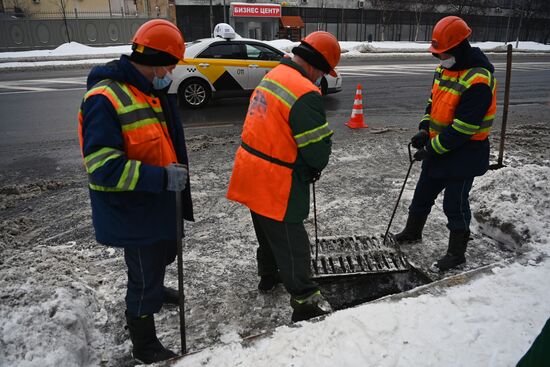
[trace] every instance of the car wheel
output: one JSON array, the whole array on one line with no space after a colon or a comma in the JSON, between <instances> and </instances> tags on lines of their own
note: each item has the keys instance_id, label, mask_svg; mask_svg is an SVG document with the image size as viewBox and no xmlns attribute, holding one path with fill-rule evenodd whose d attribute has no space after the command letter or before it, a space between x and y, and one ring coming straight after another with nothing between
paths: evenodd
<instances>
[{"instance_id":1,"label":"car wheel","mask_svg":"<svg viewBox=\"0 0 550 367\"><path fill-rule=\"evenodd\" d=\"M179 98L181 103L186 106L193 109L199 108L205 105L210 100L211 96L211 89L209 85L204 81L200 79L195 78L187 80L179 87L178 92Z\"/></svg>"},{"instance_id":2,"label":"car wheel","mask_svg":"<svg viewBox=\"0 0 550 367\"><path fill-rule=\"evenodd\" d=\"M328 83L325 77L323 77L321 81L321 93L323 96L327 95L328 91Z\"/></svg>"}]
</instances>

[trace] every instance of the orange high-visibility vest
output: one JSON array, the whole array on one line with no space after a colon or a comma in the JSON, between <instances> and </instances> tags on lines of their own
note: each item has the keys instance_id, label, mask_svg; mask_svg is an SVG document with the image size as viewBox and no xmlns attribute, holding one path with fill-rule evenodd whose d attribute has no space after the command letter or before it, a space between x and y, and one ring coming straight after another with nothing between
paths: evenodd
<instances>
[{"instance_id":1,"label":"orange high-visibility vest","mask_svg":"<svg viewBox=\"0 0 550 367\"><path fill-rule=\"evenodd\" d=\"M493 75L486 69L479 67L458 71L453 71L445 69L440 66L436 69L436 73L432 90L430 120L429 128L430 138L434 138L446 127L451 125L458 131L471 136L471 140L485 140L489 134L494 120L496 109L496 81ZM491 105L479 126L471 124L467 121L461 121L455 118L455 111L460 101L462 93L473 85L478 83L487 84L491 89L493 95Z\"/></svg>"},{"instance_id":2,"label":"orange high-visibility vest","mask_svg":"<svg viewBox=\"0 0 550 367\"><path fill-rule=\"evenodd\" d=\"M297 70L282 63L270 71L263 79L250 98L250 104L244 124L242 135L242 143L237 152L226 198L242 203L256 213L280 221L284 218L287 210L293 179L293 165L297 158L299 142L295 141L289 121L289 117L292 106L300 97L307 93L314 92L319 93L319 89Z\"/></svg>"},{"instance_id":3,"label":"orange high-visibility vest","mask_svg":"<svg viewBox=\"0 0 550 367\"><path fill-rule=\"evenodd\" d=\"M84 95L84 103L87 98L96 95L103 95L110 101L117 113L121 127L124 143L124 150L128 159L139 161L146 164L163 167L173 163L177 163L177 157L168 131L165 117L159 99L152 95L145 94L132 85L107 79L99 82ZM79 127L78 131L81 149L83 149L82 120L82 111L79 111Z\"/></svg>"}]
</instances>

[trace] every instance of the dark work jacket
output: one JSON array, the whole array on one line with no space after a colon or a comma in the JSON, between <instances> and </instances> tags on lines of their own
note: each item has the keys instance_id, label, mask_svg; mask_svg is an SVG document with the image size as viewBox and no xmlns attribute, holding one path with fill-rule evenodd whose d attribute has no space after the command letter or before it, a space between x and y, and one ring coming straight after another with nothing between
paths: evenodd
<instances>
[{"instance_id":1,"label":"dark work jacket","mask_svg":"<svg viewBox=\"0 0 550 367\"><path fill-rule=\"evenodd\" d=\"M442 133L446 134L445 141L452 147L451 151L441 155L434 152L429 143L427 145L428 157L423 161L422 169L427 171L430 177L439 178L460 178L481 176L488 170L490 145L488 139L481 141L470 140L468 136L457 132L453 129L448 128ZM481 121L489 108L492 100L492 94L490 88L483 84L475 84L461 95L460 101L455 111L455 117L462 121L477 123ZM457 58L457 63L449 70L464 70L476 67L482 67L493 73L494 67L479 48L469 48L464 54ZM423 120L418 128L428 131L429 121ZM428 104L426 114L430 113L432 105Z\"/></svg>"},{"instance_id":2,"label":"dark work jacket","mask_svg":"<svg viewBox=\"0 0 550 367\"><path fill-rule=\"evenodd\" d=\"M93 223L97 241L105 245L120 247L135 247L151 245L159 241L176 240L176 216L175 193L166 191L166 174L164 168L141 163L138 181L134 191L110 192L90 190ZM170 135L179 163L188 164L188 160L183 129L179 117L175 96L167 95L166 90L160 91L152 89L152 83L136 70L125 55L120 59L92 69L88 77L87 84L88 90L101 80L110 79L131 84L141 91L148 94L153 93L159 98ZM104 147L108 147L125 151L121 125L114 107L104 95L93 95L82 104L81 109L83 119L82 128L83 144L82 148L84 157ZM119 170L128 158L124 155L108 162L91 174L94 182L100 182L112 187L120 175ZM193 210L188 179L186 190L182 194L183 215L185 220L193 220Z\"/></svg>"}]
</instances>

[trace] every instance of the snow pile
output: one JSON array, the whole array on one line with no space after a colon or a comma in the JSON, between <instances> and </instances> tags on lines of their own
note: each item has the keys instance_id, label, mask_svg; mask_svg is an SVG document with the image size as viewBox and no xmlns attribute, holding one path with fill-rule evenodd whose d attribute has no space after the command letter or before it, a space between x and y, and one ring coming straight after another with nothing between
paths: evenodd
<instances>
[{"instance_id":1,"label":"snow pile","mask_svg":"<svg viewBox=\"0 0 550 367\"><path fill-rule=\"evenodd\" d=\"M481 229L482 233L486 234L511 248L516 248L530 241L546 245L550 231L550 197L549 193L550 167L529 164L521 167L505 167L496 171L490 171L485 175L475 180L471 196L473 214Z\"/></svg>"},{"instance_id":2,"label":"snow pile","mask_svg":"<svg viewBox=\"0 0 550 367\"><path fill-rule=\"evenodd\" d=\"M8 61L20 58L35 58L39 59L46 58L72 57L123 54L129 54L131 51L131 45L98 47L94 47L83 45L77 42L72 42L61 45L53 50L18 51L10 52L0 52L0 61ZM430 45L426 42L402 42L398 41L374 42L363 42L339 41L343 53L359 55L365 53L388 52L414 52L425 53ZM550 52L550 45L547 45L529 41L521 41L517 50L513 42L514 50L525 51L543 51ZM265 42L282 51L288 53L300 42L295 42L285 39L279 39ZM501 42L482 42L471 44L480 48L484 51L504 51L507 47Z\"/></svg>"},{"instance_id":3,"label":"snow pile","mask_svg":"<svg viewBox=\"0 0 550 367\"><path fill-rule=\"evenodd\" d=\"M65 56L70 56L74 57L81 56L85 56L117 54L127 54L131 53L131 45L98 47L94 47L83 45L77 42L69 42L61 45L54 49L50 50L19 51L9 52L4 52L0 53L0 60L4 59L23 58L28 58L32 57L37 58L41 58Z\"/></svg>"},{"instance_id":4,"label":"snow pile","mask_svg":"<svg viewBox=\"0 0 550 367\"><path fill-rule=\"evenodd\" d=\"M369 366L512 366L519 360L550 315L550 294L546 288L546 281L550 275L550 260L533 266L524 266L516 264L506 268L495 267L492 274L469 284L443 290L438 294L427 294L414 298L403 298L396 301L384 300L352 309L340 311L317 323L302 323L300 328L281 327L277 329L271 337L246 346L235 342L188 356L174 366L181 367L204 365L211 367L224 366Z\"/></svg>"},{"instance_id":5,"label":"snow pile","mask_svg":"<svg viewBox=\"0 0 550 367\"><path fill-rule=\"evenodd\" d=\"M81 285L75 282L72 288L56 288L52 294L47 294L32 278L20 287L9 286L3 287L2 294L9 294L11 299L15 298L18 302L0 305L0 314L10 316L5 318L0 326L0 338L2 342L0 356L0 365L37 366L79 366L88 365L93 362L94 339L101 337L94 325L93 312L97 307L90 295ZM31 302L38 292L43 303L37 304ZM31 274L34 269L28 270Z\"/></svg>"},{"instance_id":6,"label":"snow pile","mask_svg":"<svg viewBox=\"0 0 550 367\"><path fill-rule=\"evenodd\" d=\"M298 43L300 42L294 42L287 39L278 39L280 40L266 41L266 43L284 52L289 53L291 52L292 48L300 44Z\"/></svg>"}]
</instances>

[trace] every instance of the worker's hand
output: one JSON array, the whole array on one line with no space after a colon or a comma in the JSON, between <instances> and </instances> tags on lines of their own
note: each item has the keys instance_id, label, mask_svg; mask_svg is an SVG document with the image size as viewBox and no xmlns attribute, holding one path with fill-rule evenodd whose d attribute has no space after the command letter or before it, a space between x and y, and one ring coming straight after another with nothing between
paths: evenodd
<instances>
[{"instance_id":1,"label":"worker's hand","mask_svg":"<svg viewBox=\"0 0 550 367\"><path fill-rule=\"evenodd\" d=\"M319 180L319 179L321 175L321 171L314 170L310 170L310 180L309 178L308 183L313 183Z\"/></svg>"},{"instance_id":2,"label":"worker's hand","mask_svg":"<svg viewBox=\"0 0 550 367\"><path fill-rule=\"evenodd\" d=\"M186 187L188 176L188 170L187 166L182 164L173 163L165 167L166 173L166 190L171 191L183 191Z\"/></svg>"},{"instance_id":3,"label":"worker's hand","mask_svg":"<svg viewBox=\"0 0 550 367\"><path fill-rule=\"evenodd\" d=\"M419 149L413 156L414 160L418 161L422 161L423 160L427 157L429 153L428 152L425 148L421 148L423 149Z\"/></svg>"},{"instance_id":4,"label":"worker's hand","mask_svg":"<svg viewBox=\"0 0 550 367\"><path fill-rule=\"evenodd\" d=\"M414 135L411 139L411 145L416 149L420 149L424 147L425 147L429 140L429 133L425 130L420 128L419 132Z\"/></svg>"}]
</instances>

